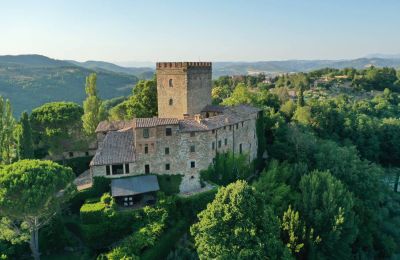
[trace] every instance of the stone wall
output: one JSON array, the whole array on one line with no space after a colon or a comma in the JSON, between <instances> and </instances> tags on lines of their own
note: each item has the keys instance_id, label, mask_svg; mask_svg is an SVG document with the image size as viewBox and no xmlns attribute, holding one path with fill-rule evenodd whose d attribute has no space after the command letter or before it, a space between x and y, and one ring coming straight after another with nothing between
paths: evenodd
<instances>
[{"instance_id":1,"label":"stone wall","mask_svg":"<svg viewBox=\"0 0 400 260\"><path fill-rule=\"evenodd\" d=\"M212 84L211 77L212 73L211 68L211 63L202 62L198 63L182 62L171 62L169 63L157 63L157 85L158 107L158 116L161 118L183 118L185 114L193 115L199 113L206 105L211 104L211 92Z\"/></svg>"},{"instance_id":2,"label":"stone wall","mask_svg":"<svg viewBox=\"0 0 400 260\"><path fill-rule=\"evenodd\" d=\"M249 155L249 162L253 161L257 156L256 113L242 122L235 124L225 126L215 130L196 132L192 134L189 132L180 132L178 125L160 126L149 128L149 138L143 138L143 129L140 128L135 130L136 162L129 164L129 173L122 176L129 176L145 174L145 164L149 165L151 173L162 174L180 174L184 176L180 187L181 192L189 192L200 188L199 175L200 171L207 168L212 162L218 152L223 153L228 151L232 151L236 154L240 154L240 145L242 145L242 153ZM92 168L94 176L106 176L106 166L96 166ZM172 136L166 136L166 128L172 128ZM144 151L146 144L148 148L148 152L146 155ZM169 154L165 154L165 148L169 148ZM166 170L166 164L169 164L170 170ZM191 151L191 146L194 146L194 152ZM194 162L194 168L191 167L191 162ZM117 175L112 177L122 177L121 175Z\"/></svg>"}]
</instances>

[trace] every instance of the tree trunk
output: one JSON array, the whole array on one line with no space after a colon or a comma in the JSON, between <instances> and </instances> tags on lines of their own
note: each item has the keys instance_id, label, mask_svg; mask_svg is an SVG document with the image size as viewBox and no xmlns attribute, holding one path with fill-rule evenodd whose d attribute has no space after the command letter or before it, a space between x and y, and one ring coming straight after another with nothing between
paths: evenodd
<instances>
[{"instance_id":1,"label":"tree trunk","mask_svg":"<svg viewBox=\"0 0 400 260\"><path fill-rule=\"evenodd\" d=\"M397 170L396 173L394 187L394 191L397 192L398 192L398 188L400 179L400 169L395 169Z\"/></svg>"},{"instance_id":2,"label":"tree trunk","mask_svg":"<svg viewBox=\"0 0 400 260\"><path fill-rule=\"evenodd\" d=\"M37 220L35 217L35 221L34 226L32 229L30 241L30 248L32 252L32 255L35 260L40 260L39 246L38 235L39 231L37 225Z\"/></svg>"}]
</instances>

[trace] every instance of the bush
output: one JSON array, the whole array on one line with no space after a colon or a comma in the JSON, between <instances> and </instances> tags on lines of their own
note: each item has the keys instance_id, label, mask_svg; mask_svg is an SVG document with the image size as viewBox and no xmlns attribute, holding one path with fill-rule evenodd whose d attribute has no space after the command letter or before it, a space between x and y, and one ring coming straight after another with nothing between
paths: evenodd
<instances>
[{"instance_id":1,"label":"bush","mask_svg":"<svg viewBox=\"0 0 400 260\"><path fill-rule=\"evenodd\" d=\"M80 214L81 222L84 224L98 223L103 221L104 217L104 210L106 207L106 203L105 205L102 201L97 203L84 203L80 210Z\"/></svg>"},{"instance_id":2,"label":"bush","mask_svg":"<svg viewBox=\"0 0 400 260\"><path fill-rule=\"evenodd\" d=\"M182 215L188 218L192 221L196 219L197 218L197 214L206 208L208 203L212 202L217 192L217 189L213 189L208 191L196 194L189 197L180 197L178 201L177 202L177 208L178 208L182 211Z\"/></svg>"},{"instance_id":3,"label":"bush","mask_svg":"<svg viewBox=\"0 0 400 260\"><path fill-rule=\"evenodd\" d=\"M81 211L81 218L82 222L81 227L83 239L89 247L93 249L99 249L104 248L128 235L133 231L139 228L142 219L141 210L129 211L116 211L111 207L107 207L107 205L101 202L89 204L89 203L83 205Z\"/></svg>"},{"instance_id":4,"label":"bush","mask_svg":"<svg viewBox=\"0 0 400 260\"><path fill-rule=\"evenodd\" d=\"M160 186L160 190L164 192L167 195L171 195L179 193L179 187L182 180L182 175L177 175L179 174L175 175L157 175L157 178Z\"/></svg>"},{"instance_id":5,"label":"bush","mask_svg":"<svg viewBox=\"0 0 400 260\"><path fill-rule=\"evenodd\" d=\"M141 257L141 259L147 260L156 259L165 259L169 253L179 240L182 236L187 230L189 226L188 222L184 220L180 220L178 223L169 229L164 233L153 247L145 251Z\"/></svg>"},{"instance_id":6,"label":"bush","mask_svg":"<svg viewBox=\"0 0 400 260\"><path fill-rule=\"evenodd\" d=\"M245 154L234 154L231 152L221 154L217 154L216 158L214 163L209 166L207 170L201 171L201 179L206 181L210 181L219 185L226 185L233 182L237 180L245 180L250 177L254 170L253 164L249 164L248 160L248 156Z\"/></svg>"},{"instance_id":7,"label":"bush","mask_svg":"<svg viewBox=\"0 0 400 260\"><path fill-rule=\"evenodd\" d=\"M70 208L72 212L77 213L78 213L81 207L85 202L88 199L93 198L97 198L101 196L106 192L109 192L110 190L111 179L110 179L103 177L94 177L93 180L93 185L91 188L77 192L75 196L70 200Z\"/></svg>"}]
</instances>

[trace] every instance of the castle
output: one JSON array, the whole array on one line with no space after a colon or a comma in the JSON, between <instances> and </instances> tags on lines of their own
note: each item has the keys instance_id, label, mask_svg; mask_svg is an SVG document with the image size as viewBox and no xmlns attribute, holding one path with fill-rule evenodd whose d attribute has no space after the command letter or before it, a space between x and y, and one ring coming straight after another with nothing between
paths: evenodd
<instances>
[{"instance_id":1,"label":"castle","mask_svg":"<svg viewBox=\"0 0 400 260\"><path fill-rule=\"evenodd\" d=\"M209 166L218 153L230 151L236 154L246 154L251 162L257 155L257 146L256 123L260 110L247 105L241 105L229 107L211 105L212 73L212 62L161 62L156 64L158 107L158 117L150 118L138 118L128 121L100 122L96 130L99 147L90 164L92 176L102 176L112 178L116 178L154 173L155 174L179 174L183 176L180 186L180 192L188 192L200 189L200 179L199 172Z\"/></svg>"}]
</instances>

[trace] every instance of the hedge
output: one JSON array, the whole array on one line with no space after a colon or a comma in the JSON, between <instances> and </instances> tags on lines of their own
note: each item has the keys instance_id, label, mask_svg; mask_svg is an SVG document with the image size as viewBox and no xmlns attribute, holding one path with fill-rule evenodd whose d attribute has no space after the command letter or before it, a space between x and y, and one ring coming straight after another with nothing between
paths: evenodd
<instances>
[{"instance_id":1,"label":"hedge","mask_svg":"<svg viewBox=\"0 0 400 260\"><path fill-rule=\"evenodd\" d=\"M180 192L179 187L181 183L182 179L182 175L175 174L177 175L157 175L158 183L159 181L160 190L164 192L166 195L170 195L177 194Z\"/></svg>"},{"instance_id":2,"label":"hedge","mask_svg":"<svg viewBox=\"0 0 400 260\"><path fill-rule=\"evenodd\" d=\"M154 246L145 251L141 257L141 259L145 260L160 259L166 259L166 258L170 252L174 247L181 237L185 234L187 230L190 225L187 221L182 219L176 225L169 229L159 238Z\"/></svg>"},{"instance_id":3,"label":"hedge","mask_svg":"<svg viewBox=\"0 0 400 260\"><path fill-rule=\"evenodd\" d=\"M104 220L104 210L106 209L106 205L102 202L98 202L96 203L87 203L83 204L80 210L80 216L82 224L98 223Z\"/></svg>"},{"instance_id":4,"label":"hedge","mask_svg":"<svg viewBox=\"0 0 400 260\"><path fill-rule=\"evenodd\" d=\"M87 189L77 192L75 196L70 200L70 208L72 212L77 213L78 213L81 207L85 202L88 199L101 197L105 192L109 192L110 190L111 179L110 179L103 177L94 177L93 180L93 185L91 188Z\"/></svg>"},{"instance_id":5,"label":"hedge","mask_svg":"<svg viewBox=\"0 0 400 260\"><path fill-rule=\"evenodd\" d=\"M141 222L140 211L136 210L133 211L109 212L112 214L109 214L103 211L102 220L98 222L93 222L89 224L81 224L82 235L87 246L93 249L99 249L104 248L120 240L131 233L138 228L137 225Z\"/></svg>"},{"instance_id":6,"label":"hedge","mask_svg":"<svg viewBox=\"0 0 400 260\"><path fill-rule=\"evenodd\" d=\"M197 218L197 214L206 208L208 203L212 202L217 192L217 191L216 187L214 189L200 193L187 197L180 197L178 201L177 202L177 208L181 209L183 215L187 217L191 220L193 220Z\"/></svg>"}]
</instances>

